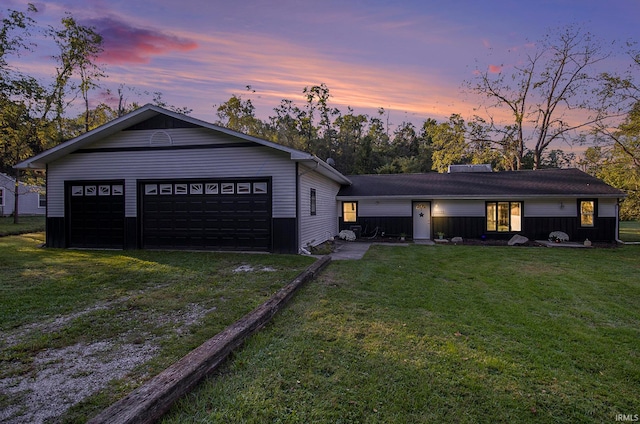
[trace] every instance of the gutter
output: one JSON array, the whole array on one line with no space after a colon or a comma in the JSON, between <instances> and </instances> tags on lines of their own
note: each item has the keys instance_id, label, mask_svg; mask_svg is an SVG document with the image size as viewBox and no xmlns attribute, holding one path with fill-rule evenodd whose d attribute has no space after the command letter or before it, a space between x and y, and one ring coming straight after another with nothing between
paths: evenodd
<instances>
[{"instance_id":1,"label":"gutter","mask_svg":"<svg viewBox=\"0 0 640 424\"><path fill-rule=\"evenodd\" d=\"M625 243L624 241L620 240L619 235L619 224L620 220L619 215L620 199L618 199L618 200L615 207L616 211L616 220L615 239L616 243L618 243L624 245Z\"/></svg>"}]
</instances>

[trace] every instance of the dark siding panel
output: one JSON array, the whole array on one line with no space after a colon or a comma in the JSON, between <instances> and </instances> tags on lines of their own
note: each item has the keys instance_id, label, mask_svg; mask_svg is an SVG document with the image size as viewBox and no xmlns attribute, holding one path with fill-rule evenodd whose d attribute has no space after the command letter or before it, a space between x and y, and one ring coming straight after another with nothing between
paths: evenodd
<instances>
[{"instance_id":1,"label":"dark siding panel","mask_svg":"<svg viewBox=\"0 0 640 424\"><path fill-rule=\"evenodd\" d=\"M537 239L546 240L552 231L562 231L568 234L571 241L583 241L587 238L592 241L613 241L617 237L616 230L616 218L596 218L595 223L596 225L592 228L580 228L578 217L544 217L540 218L524 218L525 231L522 234L533 240Z\"/></svg>"},{"instance_id":2,"label":"dark siding panel","mask_svg":"<svg viewBox=\"0 0 640 424\"><path fill-rule=\"evenodd\" d=\"M447 238L455 237L459 237L471 239L479 239L482 235L486 233L485 228L485 217L432 217L432 221L431 225L433 234L437 234L439 232L443 232ZM491 237L488 233L486 237Z\"/></svg>"},{"instance_id":3,"label":"dark siding panel","mask_svg":"<svg viewBox=\"0 0 640 424\"><path fill-rule=\"evenodd\" d=\"M138 237L139 231L138 225L138 221L137 217L126 217L125 220L125 249L130 250L141 248Z\"/></svg>"},{"instance_id":4,"label":"dark siding panel","mask_svg":"<svg viewBox=\"0 0 640 424\"><path fill-rule=\"evenodd\" d=\"M46 246L53 248L66 248L66 239L65 218L61 217L50 217L46 219Z\"/></svg>"},{"instance_id":5,"label":"dark siding panel","mask_svg":"<svg viewBox=\"0 0 640 424\"><path fill-rule=\"evenodd\" d=\"M296 218L272 218L273 238L273 253L287 253L294 254L298 253L296 223L297 222Z\"/></svg>"}]
</instances>

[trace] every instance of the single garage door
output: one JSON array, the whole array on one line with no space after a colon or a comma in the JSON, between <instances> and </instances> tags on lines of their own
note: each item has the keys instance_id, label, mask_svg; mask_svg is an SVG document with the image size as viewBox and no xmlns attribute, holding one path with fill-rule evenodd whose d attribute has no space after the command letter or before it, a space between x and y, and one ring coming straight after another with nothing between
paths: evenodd
<instances>
[{"instance_id":1,"label":"single garage door","mask_svg":"<svg viewBox=\"0 0 640 424\"><path fill-rule=\"evenodd\" d=\"M178 249L267 251L271 250L271 205L270 182L266 180L217 180L219 181L166 181L160 182L150 181L140 182L138 193L142 193L142 240L144 248L161 248Z\"/></svg>"},{"instance_id":2,"label":"single garage door","mask_svg":"<svg viewBox=\"0 0 640 424\"><path fill-rule=\"evenodd\" d=\"M66 186L67 206L66 220L68 231L68 246L82 248L111 248L124 249L125 209L124 181L99 181L97 182L67 182Z\"/></svg>"}]
</instances>

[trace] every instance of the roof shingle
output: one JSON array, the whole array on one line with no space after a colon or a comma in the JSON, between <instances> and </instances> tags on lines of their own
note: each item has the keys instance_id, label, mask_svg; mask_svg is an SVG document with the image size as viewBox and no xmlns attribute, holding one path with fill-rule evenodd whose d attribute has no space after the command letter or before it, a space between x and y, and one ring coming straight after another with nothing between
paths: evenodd
<instances>
[{"instance_id":1,"label":"roof shingle","mask_svg":"<svg viewBox=\"0 0 640 424\"><path fill-rule=\"evenodd\" d=\"M353 182L351 186L343 186L337 195L343 197L389 197L408 196L431 197L466 198L495 197L569 196L625 197L624 192L611 186L596 178L577 169L545 169L535 170L471 173L382 174L374 175L355 175L347 177Z\"/></svg>"}]
</instances>

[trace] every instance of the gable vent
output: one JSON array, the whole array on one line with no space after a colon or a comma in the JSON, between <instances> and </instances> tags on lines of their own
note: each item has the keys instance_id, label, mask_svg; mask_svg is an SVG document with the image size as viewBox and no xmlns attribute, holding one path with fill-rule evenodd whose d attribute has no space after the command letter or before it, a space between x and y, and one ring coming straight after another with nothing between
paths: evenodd
<instances>
[{"instance_id":1,"label":"gable vent","mask_svg":"<svg viewBox=\"0 0 640 424\"><path fill-rule=\"evenodd\" d=\"M172 140L170 135L165 131L159 130L161 131L156 131L151 135L150 140L150 146L165 146L172 145Z\"/></svg>"}]
</instances>

